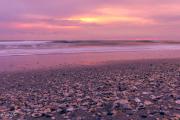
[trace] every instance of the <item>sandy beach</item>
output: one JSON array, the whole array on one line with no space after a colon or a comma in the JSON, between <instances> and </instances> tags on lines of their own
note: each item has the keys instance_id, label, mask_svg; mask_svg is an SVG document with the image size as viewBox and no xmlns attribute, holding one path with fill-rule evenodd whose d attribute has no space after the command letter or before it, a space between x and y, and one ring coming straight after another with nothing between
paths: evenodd
<instances>
[{"instance_id":1,"label":"sandy beach","mask_svg":"<svg viewBox=\"0 0 180 120\"><path fill-rule=\"evenodd\" d=\"M0 74L0 119L30 119L44 120L53 119L57 120L61 119L88 120L127 120L131 119L136 120L144 119L153 120L170 120L168 119L179 120L180 116L180 83L179 79L180 75L180 64L179 59L161 59L159 60L134 60L123 62L113 62L99 65L87 66L71 67L42 70L34 70L23 72L8 72Z\"/></svg>"},{"instance_id":2,"label":"sandy beach","mask_svg":"<svg viewBox=\"0 0 180 120\"><path fill-rule=\"evenodd\" d=\"M0 120L180 120L180 0L51 0L0 0Z\"/></svg>"},{"instance_id":3,"label":"sandy beach","mask_svg":"<svg viewBox=\"0 0 180 120\"><path fill-rule=\"evenodd\" d=\"M125 52L119 51L121 52L109 52L99 53L89 52L85 53L67 54L57 54L37 55L17 56L8 56L0 57L0 63L1 67L0 68L0 72L27 71L31 70L46 69L62 68L64 66L66 67L87 65L90 66L94 65L105 64L108 62L119 62L133 60L142 60L161 59L175 59L180 58L180 50L158 50L156 51L140 51L136 52L136 51Z\"/></svg>"}]
</instances>

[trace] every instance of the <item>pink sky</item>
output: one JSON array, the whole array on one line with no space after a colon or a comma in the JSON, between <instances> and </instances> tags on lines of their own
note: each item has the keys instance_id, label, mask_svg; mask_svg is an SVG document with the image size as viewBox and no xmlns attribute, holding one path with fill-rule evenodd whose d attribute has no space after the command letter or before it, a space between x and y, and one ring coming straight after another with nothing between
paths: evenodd
<instances>
[{"instance_id":1,"label":"pink sky","mask_svg":"<svg viewBox=\"0 0 180 120\"><path fill-rule=\"evenodd\" d=\"M122 40L126 39L128 40L135 39L172 40L180 40L180 0L50 0L0 0L0 40L51 40L109 40Z\"/></svg>"}]
</instances>

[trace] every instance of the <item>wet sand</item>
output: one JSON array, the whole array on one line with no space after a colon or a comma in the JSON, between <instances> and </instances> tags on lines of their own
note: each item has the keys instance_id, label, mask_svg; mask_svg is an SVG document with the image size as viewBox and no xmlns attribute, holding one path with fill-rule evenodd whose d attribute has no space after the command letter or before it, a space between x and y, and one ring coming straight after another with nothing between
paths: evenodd
<instances>
[{"instance_id":1,"label":"wet sand","mask_svg":"<svg viewBox=\"0 0 180 120\"><path fill-rule=\"evenodd\" d=\"M94 120L127 120L131 119L136 120L144 119L153 120L170 120L168 119L176 120L180 120L180 59L161 59L157 60L135 60L123 62L112 62L90 66L86 66L59 68L38 70L34 70L23 72L8 72L0 74L0 115L1 119L33 119L42 120L55 119Z\"/></svg>"},{"instance_id":2,"label":"wet sand","mask_svg":"<svg viewBox=\"0 0 180 120\"><path fill-rule=\"evenodd\" d=\"M57 68L61 68L64 66L69 66L90 65L97 65L108 62L121 61L135 60L162 59L169 59L180 58L180 50L158 50L156 51L141 51L135 52L137 51L125 52L115 52L95 53L87 53L67 54L58 54L38 55L18 56L14 56L0 57L0 72L15 71L25 71L41 69Z\"/></svg>"}]
</instances>

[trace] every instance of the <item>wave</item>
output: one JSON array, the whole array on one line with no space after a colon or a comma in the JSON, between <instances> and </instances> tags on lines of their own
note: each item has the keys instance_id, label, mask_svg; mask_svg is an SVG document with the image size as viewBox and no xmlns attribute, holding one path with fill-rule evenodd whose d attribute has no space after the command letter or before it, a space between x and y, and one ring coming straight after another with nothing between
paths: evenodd
<instances>
[{"instance_id":1,"label":"wave","mask_svg":"<svg viewBox=\"0 0 180 120\"><path fill-rule=\"evenodd\" d=\"M84 47L86 46L76 47L62 47L56 48L58 47L54 47L38 48L21 48L17 48L1 49L0 52L0 56L10 56L27 55L38 55L55 54L62 54L79 53L95 53L112 52L136 52L149 51L172 50L180 50L180 45L162 44L160 45L145 45L121 46L92 46Z\"/></svg>"}]
</instances>

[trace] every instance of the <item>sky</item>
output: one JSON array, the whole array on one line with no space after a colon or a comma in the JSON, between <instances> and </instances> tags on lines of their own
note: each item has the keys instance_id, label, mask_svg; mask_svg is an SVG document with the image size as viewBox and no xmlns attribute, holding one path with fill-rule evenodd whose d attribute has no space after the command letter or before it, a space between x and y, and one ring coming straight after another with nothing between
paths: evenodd
<instances>
[{"instance_id":1,"label":"sky","mask_svg":"<svg viewBox=\"0 0 180 120\"><path fill-rule=\"evenodd\" d=\"M180 0L0 0L0 40L180 40Z\"/></svg>"}]
</instances>

